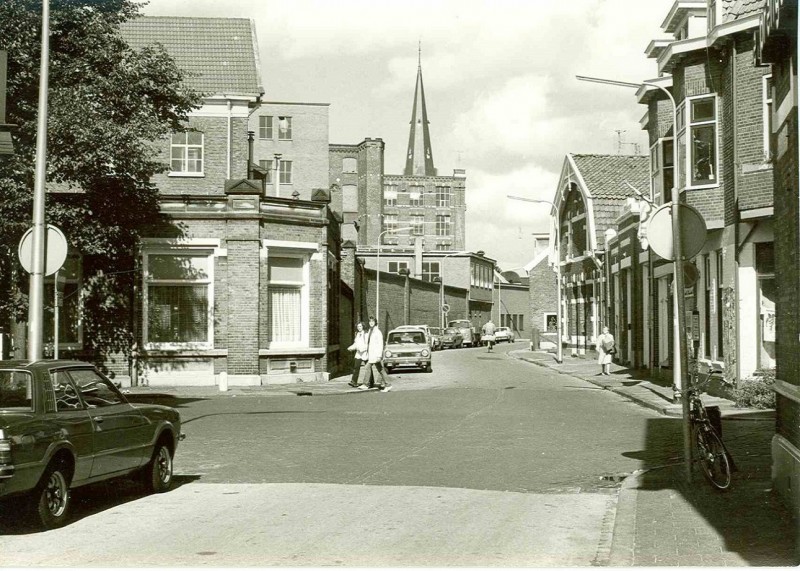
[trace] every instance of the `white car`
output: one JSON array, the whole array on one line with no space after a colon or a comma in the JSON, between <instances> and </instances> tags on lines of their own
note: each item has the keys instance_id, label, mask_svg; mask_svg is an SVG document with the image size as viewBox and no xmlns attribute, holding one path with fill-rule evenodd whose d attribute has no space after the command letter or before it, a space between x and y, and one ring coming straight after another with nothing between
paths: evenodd
<instances>
[{"instance_id":1,"label":"white car","mask_svg":"<svg viewBox=\"0 0 800 571\"><path fill-rule=\"evenodd\" d=\"M394 331L424 331L426 341L431 349L433 349L434 345L433 335L428 325L403 325L395 328Z\"/></svg>"},{"instance_id":2,"label":"white car","mask_svg":"<svg viewBox=\"0 0 800 571\"><path fill-rule=\"evenodd\" d=\"M515 340L515 336L512 330L508 327L497 327L495 333L495 342L499 343L503 341L509 342L513 342Z\"/></svg>"}]
</instances>

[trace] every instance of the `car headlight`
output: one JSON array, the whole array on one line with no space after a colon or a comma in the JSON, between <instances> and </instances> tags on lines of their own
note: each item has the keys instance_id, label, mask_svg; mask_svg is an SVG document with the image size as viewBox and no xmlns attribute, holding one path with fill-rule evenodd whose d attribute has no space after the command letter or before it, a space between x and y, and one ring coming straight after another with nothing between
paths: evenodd
<instances>
[{"instance_id":1,"label":"car headlight","mask_svg":"<svg viewBox=\"0 0 800 571\"><path fill-rule=\"evenodd\" d=\"M427 349L423 349L421 352L421 356L426 357L429 355L429 351Z\"/></svg>"},{"instance_id":2,"label":"car headlight","mask_svg":"<svg viewBox=\"0 0 800 571\"><path fill-rule=\"evenodd\" d=\"M387 350L384 355L387 359L388 358L392 357L392 352Z\"/></svg>"}]
</instances>

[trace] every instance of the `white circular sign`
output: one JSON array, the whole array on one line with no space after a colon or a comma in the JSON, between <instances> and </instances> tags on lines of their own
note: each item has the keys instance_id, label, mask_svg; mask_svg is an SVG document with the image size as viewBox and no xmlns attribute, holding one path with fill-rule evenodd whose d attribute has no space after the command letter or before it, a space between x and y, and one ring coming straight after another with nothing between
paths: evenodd
<instances>
[{"instance_id":1,"label":"white circular sign","mask_svg":"<svg viewBox=\"0 0 800 571\"><path fill-rule=\"evenodd\" d=\"M674 260L672 221L672 202L661 206L653 213L647 227L646 234L650 246L655 253L666 260ZM684 259L689 259L693 257L701 250L706 239L707 229L705 222L701 214L694 208L685 204L680 204L680 234Z\"/></svg>"},{"instance_id":2,"label":"white circular sign","mask_svg":"<svg viewBox=\"0 0 800 571\"><path fill-rule=\"evenodd\" d=\"M51 275L57 272L63 265L66 260L68 249L67 241L61 230L51 224L46 225L45 242L45 270L44 275ZM18 252L19 258L23 267L27 272L31 273L33 269L33 227L25 233L20 241Z\"/></svg>"}]
</instances>

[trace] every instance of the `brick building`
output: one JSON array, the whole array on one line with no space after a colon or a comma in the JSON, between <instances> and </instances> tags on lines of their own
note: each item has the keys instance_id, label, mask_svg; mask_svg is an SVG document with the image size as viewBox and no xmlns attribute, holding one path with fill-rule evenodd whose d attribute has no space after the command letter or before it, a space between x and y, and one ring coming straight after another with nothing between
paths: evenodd
<instances>
[{"instance_id":1,"label":"brick building","mask_svg":"<svg viewBox=\"0 0 800 571\"><path fill-rule=\"evenodd\" d=\"M594 350L594 340L601 332L604 324L611 328L622 349L629 323L636 318L632 309L635 305L632 288L637 278L629 273L632 261L628 258L611 266L608 258L609 248L613 243L617 221L628 203L627 199L635 194L632 188L645 188L648 182L647 157L630 155L594 155L568 154L565 158L553 203L558 214L557 227L551 233L552 255L560 267L561 284L562 344L572 355L584 355Z\"/></svg>"},{"instance_id":2,"label":"brick building","mask_svg":"<svg viewBox=\"0 0 800 571\"><path fill-rule=\"evenodd\" d=\"M551 257L551 250L549 236L536 236L535 257L523 268L528 276L528 285L529 303L528 318L530 331L537 328L540 333L540 346L547 349L554 347L557 342L558 294L558 282L555 264L555 257ZM541 239L542 245L538 246Z\"/></svg>"},{"instance_id":3,"label":"brick building","mask_svg":"<svg viewBox=\"0 0 800 571\"><path fill-rule=\"evenodd\" d=\"M440 175L434 165L428 117L420 65L418 69L404 174L386 174L384 170L384 142L380 139L367 139L356 145L331 144L329 182L331 187L340 191L342 196L333 198L333 209L342 215L345 225L356 222L358 229L345 229L345 237L356 241L359 246L374 246L380 243L413 247L417 238L421 238L424 251L462 251L465 247L465 193L466 177L464 169L454 169L452 176ZM391 229L405 227L412 228L405 236L392 236Z\"/></svg>"},{"instance_id":4,"label":"brick building","mask_svg":"<svg viewBox=\"0 0 800 571\"><path fill-rule=\"evenodd\" d=\"M142 243L140 332L143 380L151 385L180 382L194 385L219 383L223 372L230 385L281 383L324 377L338 365L340 223L328 206L327 175L327 106L260 102L263 94L253 22L239 19L139 17L123 25L123 33L133 48L160 42L183 70L195 72L186 81L204 96L201 107L190 114L188 130L161 142L162 158L171 168L152 180L162 194L162 210L172 223L166 228L152 231ZM264 174L270 174L269 161L278 152L286 160L277 164L280 193ZM251 160L267 160L262 173ZM272 116L272 134L267 127Z\"/></svg>"},{"instance_id":5,"label":"brick building","mask_svg":"<svg viewBox=\"0 0 800 571\"><path fill-rule=\"evenodd\" d=\"M800 263L797 256L800 251L800 197L798 181L798 91L797 73L798 53L797 1L788 0L770 0L764 4L759 28L755 32L756 64L770 64L771 76L771 112L768 119L771 134L770 155L774 171L774 202L776 207L774 215L775 265L781 270L774 274L778 294L775 304L776 326L776 378L775 383L777 416L776 431L772 445L774 487L794 509L794 513L800 513L800 375L800 340L797 335L800 322Z\"/></svg>"},{"instance_id":6,"label":"brick building","mask_svg":"<svg viewBox=\"0 0 800 571\"><path fill-rule=\"evenodd\" d=\"M648 109L642 122L650 138L650 170L653 207L678 199L698 210L709 230L700 252L692 259L700 279L684 291L690 347L701 365L723 367L729 384L754 374L758 369L775 367L775 259L773 243L773 167L769 157L769 121L772 105L772 77L768 67L754 65L753 31L759 27L762 1L746 2L727 0L707 2L676 2L660 27L675 39L651 43L646 53L656 60L659 76L650 82L670 91L677 103L677 133L673 133L673 107L660 88L644 84L637 97ZM673 320L671 298L672 265L640 253L641 276L651 271L651 280L642 280L644 312L652 311L652 330L642 329L643 346L630 356L632 364L671 367L673 351L670 329ZM678 188L679 197L671 196L673 184ZM677 150L677 166L672 155Z\"/></svg>"}]
</instances>

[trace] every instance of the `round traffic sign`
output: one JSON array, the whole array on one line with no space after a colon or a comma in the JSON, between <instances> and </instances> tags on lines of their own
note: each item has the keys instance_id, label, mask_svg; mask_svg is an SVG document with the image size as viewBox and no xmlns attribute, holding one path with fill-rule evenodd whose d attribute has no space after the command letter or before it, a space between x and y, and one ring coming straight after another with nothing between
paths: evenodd
<instances>
[{"instance_id":1,"label":"round traffic sign","mask_svg":"<svg viewBox=\"0 0 800 571\"><path fill-rule=\"evenodd\" d=\"M442 309L443 313L448 313L450 309L450 308L449 304L446 303L442 305Z\"/></svg>"},{"instance_id":2,"label":"round traffic sign","mask_svg":"<svg viewBox=\"0 0 800 571\"><path fill-rule=\"evenodd\" d=\"M58 271L63 265L66 260L68 249L67 241L61 230L51 224L46 225L45 242L45 270L44 275L51 275ZM29 228L23 236L18 247L18 253L20 261L23 267L27 272L32 273L33 267L33 228Z\"/></svg>"},{"instance_id":3,"label":"round traffic sign","mask_svg":"<svg viewBox=\"0 0 800 571\"><path fill-rule=\"evenodd\" d=\"M650 217L646 232L648 242L655 253L666 260L674 260L672 221L672 203L661 205ZM701 250L706 239L707 227L701 214L694 208L685 204L680 204L680 233L683 253L682 258L687 259L694 257Z\"/></svg>"}]
</instances>

